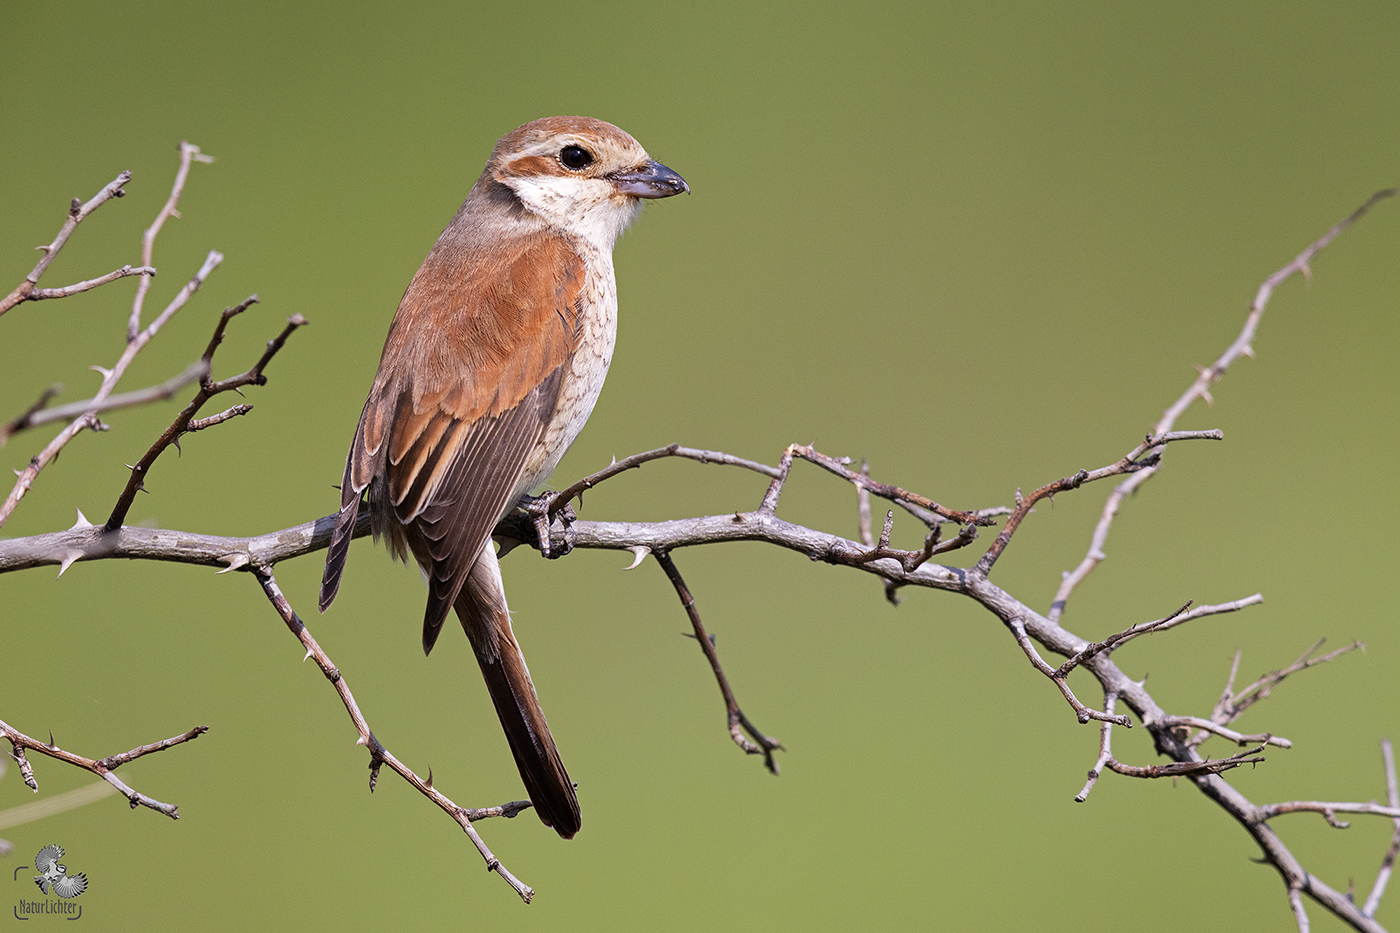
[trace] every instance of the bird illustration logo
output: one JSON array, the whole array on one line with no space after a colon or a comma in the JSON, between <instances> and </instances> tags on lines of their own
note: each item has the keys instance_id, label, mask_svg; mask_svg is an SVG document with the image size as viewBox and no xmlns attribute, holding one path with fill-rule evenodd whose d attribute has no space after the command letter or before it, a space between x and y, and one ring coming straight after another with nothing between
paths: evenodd
<instances>
[{"instance_id":1,"label":"bird illustration logo","mask_svg":"<svg viewBox=\"0 0 1400 933\"><path fill-rule=\"evenodd\" d=\"M50 844L43 847L35 857L35 867L42 874L34 877L35 884L46 894L53 893L62 898L75 898L86 890L88 882L85 873L68 874L66 866L57 861L64 856L64 849L58 845Z\"/></svg>"}]
</instances>

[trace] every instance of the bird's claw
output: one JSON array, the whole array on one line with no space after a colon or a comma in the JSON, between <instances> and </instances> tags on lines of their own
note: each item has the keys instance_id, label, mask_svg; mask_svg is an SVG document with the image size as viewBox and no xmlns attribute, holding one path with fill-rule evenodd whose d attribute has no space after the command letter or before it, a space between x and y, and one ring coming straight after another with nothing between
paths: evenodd
<instances>
[{"instance_id":1,"label":"bird's claw","mask_svg":"<svg viewBox=\"0 0 1400 933\"><path fill-rule=\"evenodd\" d=\"M557 518L562 524L564 534L562 548L557 550L553 547L551 532L552 519L549 512L555 497L554 493L546 491L539 496L523 498L521 506L530 518L535 530L541 553L546 559L559 559L572 551L575 539L572 524L577 518L571 504L566 503L555 511L553 518Z\"/></svg>"}]
</instances>

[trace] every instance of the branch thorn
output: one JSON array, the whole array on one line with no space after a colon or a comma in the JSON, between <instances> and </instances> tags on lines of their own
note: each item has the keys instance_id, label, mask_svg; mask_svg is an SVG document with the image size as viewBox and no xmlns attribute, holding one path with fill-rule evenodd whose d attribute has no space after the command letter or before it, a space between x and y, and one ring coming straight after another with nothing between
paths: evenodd
<instances>
[{"instance_id":1,"label":"branch thorn","mask_svg":"<svg viewBox=\"0 0 1400 933\"><path fill-rule=\"evenodd\" d=\"M65 553L61 560L59 572L57 576L61 577L74 562L83 556L83 552L79 550L70 550Z\"/></svg>"},{"instance_id":2,"label":"branch thorn","mask_svg":"<svg viewBox=\"0 0 1400 933\"><path fill-rule=\"evenodd\" d=\"M223 568L215 573L221 574L238 569L249 564L250 562L248 555L242 552L236 552L225 556L221 559L228 563L227 567Z\"/></svg>"}]
</instances>

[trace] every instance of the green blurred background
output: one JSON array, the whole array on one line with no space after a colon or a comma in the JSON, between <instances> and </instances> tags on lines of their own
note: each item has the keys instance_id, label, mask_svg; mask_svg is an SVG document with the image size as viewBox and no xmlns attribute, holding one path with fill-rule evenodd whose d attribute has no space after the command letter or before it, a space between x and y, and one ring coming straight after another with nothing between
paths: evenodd
<instances>
[{"instance_id":1,"label":"green blurred background","mask_svg":"<svg viewBox=\"0 0 1400 933\"><path fill-rule=\"evenodd\" d=\"M397 298L501 135L535 116L580 112L616 122L689 180L695 195L651 206L615 252L623 311L615 364L595 416L557 475L566 482L626 454L676 441L774 462L789 441L870 460L876 476L970 509L1121 455L1235 334L1259 282L1378 188L1400 182L1400 7L1390 3L648 5L602 4L7 4L0 120L9 132L0 180L0 291L21 280L66 208L130 167L130 194L87 220L43 283L56 286L139 260L139 235L168 193L181 138L218 158L193 168L181 212L157 243L154 312L216 247L227 261L130 371L128 389L166 379L198 355L221 308L260 293L217 357L217 373L242 371L292 312L312 321L276 359L248 417L195 437L159 464L130 521L221 534L257 534L324 515ZM181 806L179 822L109 800L0 833L17 845L7 870L54 841L91 880L82 919L100 930L377 927L562 930L1179 929L1183 911L1217 929L1289 929L1282 886L1238 827L1188 785L1105 777L1086 805L1073 803L1097 744L993 618L960 598L918 590L892 609L875 579L756 544L679 553L747 713L788 745L777 779L729 744L717 691L655 564L622 575L626 555L583 551L556 563L519 551L504 564L520 636L583 803L585 831L565 844L530 817L480 827L500 858L540 893L528 908L487 872L460 830L393 776L367 793L365 759L337 699L246 576L173 565L100 562L0 579L0 715L17 727L96 757L208 723L207 737L122 770L137 789ZM1297 743L1231 779L1255 801L1383 796L1378 740L1400 734L1396 555L1400 204L1387 203L1273 299L1256 348L1180 426L1225 429L1225 443L1185 445L1118 520L1105 563L1072 601L1065 624L1095 638L1178 607L1264 593L1266 605L1132 643L1116 659L1174 713L1208 715L1238 645L1244 681L1290 662L1320 636L1369 649L1289 681L1240 723ZM361 542L333 612L315 615L319 554L278 567L282 585L344 674L382 741L463 805L496 805L522 791L463 638L451 634L424 660L419 576ZM12 417L53 381L81 399L120 350L131 281L66 301L23 305L0 320L0 417ZM106 516L132 463L176 410L171 404L113 414L110 434L82 436L41 478L3 534L31 535ZM762 480L696 464L663 462L590 493L583 518L658 519L754 507ZM1108 485L1062 496L1028 520L995 579L1041 610L1082 554ZM1362 818L1344 832L1303 814L1274 824L1307 867L1336 887L1369 891L1391 824ZM815 468L798 468L781 507L787 517L854 536L854 495ZM86 784L90 776L35 756L44 796ZM1134 764L1158 762L1142 730L1117 736L1116 753ZM52 433L21 435L0 456L15 469ZM0 785L0 809L33 800L12 766ZM21 873L8 900L35 894Z\"/></svg>"}]
</instances>

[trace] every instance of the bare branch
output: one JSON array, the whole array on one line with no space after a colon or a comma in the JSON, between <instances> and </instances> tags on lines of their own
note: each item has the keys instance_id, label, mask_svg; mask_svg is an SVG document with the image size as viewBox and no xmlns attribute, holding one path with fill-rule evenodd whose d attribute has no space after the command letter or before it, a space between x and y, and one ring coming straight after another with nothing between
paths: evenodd
<instances>
[{"instance_id":1,"label":"bare branch","mask_svg":"<svg viewBox=\"0 0 1400 933\"><path fill-rule=\"evenodd\" d=\"M44 289L33 289L25 298L33 301L62 298L88 291L122 278L134 275L155 276L156 268L147 266L135 267L126 265L118 269L93 279L83 281L64 287Z\"/></svg>"},{"instance_id":2,"label":"bare branch","mask_svg":"<svg viewBox=\"0 0 1400 933\"><path fill-rule=\"evenodd\" d=\"M726 710L727 726L733 741L748 754L763 754L766 769L775 775L780 772L773 751L785 750L779 741L760 732L741 711L718 658L713 637L706 632L693 597L669 554L664 551L653 551L653 555L661 566L672 584L691 622L695 637L707 659L721 691ZM753 742L744 736L744 732L752 736Z\"/></svg>"},{"instance_id":3,"label":"bare branch","mask_svg":"<svg viewBox=\"0 0 1400 933\"><path fill-rule=\"evenodd\" d=\"M1299 929L1299 933L1310 933L1310 923L1302 899L1299 886L1290 886L1288 890L1288 899Z\"/></svg>"},{"instance_id":4,"label":"bare branch","mask_svg":"<svg viewBox=\"0 0 1400 933\"><path fill-rule=\"evenodd\" d=\"M1164 719L1162 724L1168 727L1183 727L1197 728L1232 741L1241 746L1260 743L1285 748L1292 748L1292 742L1285 738L1268 733L1250 734L1243 734L1225 727L1209 719L1190 716L1171 716Z\"/></svg>"},{"instance_id":5,"label":"bare branch","mask_svg":"<svg viewBox=\"0 0 1400 933\"><path fill-rule=\"evenodd\" d=\"M1326 639L1321 639L1287 668L1266 674L1231 698L1222 710L1223 718L1213 715L1212 720L1222 724L1232 722L1253 704L1267 697L1275 687L1290 675L1327 662L1352 651L1365 648L1364 644L1358 641L1321 656L1313 657L1314 653L1325 643Z\"/></svg>"},{"instance_id":6,"label":"bare branch","mask_svg":"<svg viewBox=\"0 0 1400 933\"><path fill-rule=\"evenodd\" d=\"M484 859L488 870L498 873L523 901L529 903L534 895L533 890L518 879L495 857L472 825L476 820L499 816L510 818L530 805L523 801L490 808L472 809L460 807L433 787L431 772L427 781L421 778L389 752L374 736L343 676L316 641L281 591L268 565L254 564L250 569L277 613L306 650L306 659L313 659L334 687L346 710L358 735L356 744L369 748L371 759L370 788L373 792L381 765L386 765L458 823Z\"/></svg>"},{"instance_id":7,"label":"bare branch","mask_svg":"<svg viewBox=\"0 0 1400 933\"><path fill-rule=\"evenodd\" d=\"M1057 671L1058 676L1065 677L1082 663L1105 651L1109 651L1138 636L1160 632L1202 617L1236 611L1245 607L1262 603L1262 595L1256 594L1250 597L1222 604L1202 606L1191 610L1191 601L1164 618L1130 627L1102 641L1089 644L1066 660Z\"/></svg>"},{"instance_id":8,"label":"bare branch","mask_svg":"<svg viewBox=\"0 0 1400 933\"><path fill-rule=\"evenodd\" d=\"M875 482L869 476L849 470L846 460L830 457L804 445L792 445L788 448L791 454L821 467L855 485L866 489L874 495L903 504L912 504L956 523L978 526L987 526L994 523L989 514L983 512L955 510L947 508L928 498L893 485ZM772 501L776 506L776 495Z\"/></svg>"},{"instance_id":9,"label":"bare branch","mask_svg":"<svg viewBox=\"0 0 1400 933\"><path fill-rule=\"evenodd\" d=\"M1174 762L1170 764L1142 767L1125 765L1111 758L1107 762L1109 768L1116 773L1127 776L1148 779L1154 779L1164 777L1186 777L1216 774L1246 764L1261 763L1267 759L1257 754L1263 750L1262 745L1225 759L1208 759L1197 761Z\"/></svg>"},{"instance_id":10,"label":"bare branch","mask_svg":"<svg viewBox=\"0 0 1400 933\"><path fill-rule=\"evenodd\" d=\"M861 542L868 548L875 548L875 541L872 531L871 520L870 495L868 488L862 485L857 485L858 527ZM882 578L886 600L896 607L901 602L897 587L893 581ZM869 477L869 467L866 458L861 459L861 475ZM887 525L891 524L893 516L891 512L887 519ZM888 544L888 533L885 537L885 544ZM921 509L926 515L933 515Z\"/></svg>"},{"instance_id":11,"label":"bare branch","mask_svg":"<svg viewBox=\"0 0 1400 933\"><path fill-rule=\"evenodd\" d=\"M1111 749L1111 732L1113 724L1112 719L1118 699L1117 692L1110 690L1105 693L1104 704L1105 717L1100 726L1100 750L1094 766L1088 772L1086 783L1074 799L1080 803L1085 802L1102 772L1112 758Z\"/></svg>"},{"instance_id":12,"label":"bare branch","mask_svg":"<svg viewBox=\"0 0 1400 933\"><path fill-rule=\"evenodd\" d=\"M1400 820L1400 806L1381 806L1373 801L1368 803L1350 802L1290 801L1262 806L1258 808L1259 818L1265 820L1281 815L1298 812L1315 812L1323 815L1334 828L1346 828L1349 824L1336 819L1336 813L1350 813L1362 815L1377 815Z\"/></svg>"},{"instance_id":13,"label":"bare branch","mask_svg":"<svg viewBox=\"0 0 1400 933\"><path fill-rule=\"evenodd\" d=\"M1222 378L1229 367L1242 355L1252 355L1252 344L1259 321L1275 289L1294 274L1310 275L1310 263L1315 256L1379 202L1396 195L1397 189L1379 190L1350 215L1330 228L1324 235L1304 249L1289 263L1277 271L1262 283L1251 306L1243 328L1237 338L1212 365L1201 370L1197 378L1181 397L1167 409L1155 428L1156 432L1170 431L1180 416L1198 399L1210 400L1209 388Z\"/></svg>"},{"instance_id":14,"label":"bare branch","mask_svg":"<svg viewBox=\"0 0 1400 933\"><path fill-rule=\"evenodd\" d=\"M37 793L37 783L24 755L24 750L29 749L84 769L100 777L129 800L132 808L143 805L178 820L178 806L158 801L134 790L111 773L122 764L151 753L161 751L192 740L208 731L208 726L199 726L181 735L99 760L89 759L61 749L51 740L47 743L31 738L0 720L0 736L11 742L13 756L20 765L27 785Z\"/></svg>"},{"instance_id":15,"label":"bare branch","mask_svg":"<svg viewBox=\"0 0 1400 933\"><path fill-rule=\"evenodd\" d=\"M1313 257L1379 202L1396 194L1397 189L1386 189L1375 193L1349 216L1334 226L1261 284L1238 337L1210 367L1202 368L1194 382L1165 412L1154 428L1154 435L1171 431L1182 414L1198 399L1210 400L1209 390L1241 355L1252 355L1252 343L1261 317L1274 290L1295 273L1309 274L1309 264ZM1151 478L1160 466L1156 462L1135 473L1110 494L1094 531L1086 556L1074 570L1066 575L1052 602L1049 619L1057 624L1074 589L1105 559L1104 545L1121 502Z\"/></svg>"},{"instance_id":16,"label":"bare branch","mask_svg":"<svg viewBox=\"0 0 1400 933\"><path fill-rule=\"evenodd\" d=\"M101 369L103 381L92 401L96 406L109 398L133 359L200 287L223 257L217 252L211 250L201 268L145 330L138 331L140 308L150 281L150 275L142 275L130 322L126 348L111 369ZM0 528L3 526L44 467L81 431L88 428L99 429L101 425L95 410L89 409L76 417L19 473L15 484L0 507ZM143 239L143 267L151 267L150 249L164 217L172 214L191 159L208 160L200 156L197 147L181 143L181 167L171 198ZM106 198L100 193L88 205L80 206L75 202L70 213L72 227ZM114 196L131 175L124 173L103 191L112 190ZM58 239L47 249L51 255L72 230L66 223ZM37 279L47 265L42 262L31 275Z\"/></svg>"},{"instance_id":17,"label":"bare branch","mask_svg":"<svg viewBox=\"0 0 1400 933\"><path fill-rule=\"evenodd\" d=\"M127 482L104 527L109 531L114 531L123 524L137 493L144 489L144 482L156 460L185 433L204 429L247 412L252 407L247 405L236 406L200 422L195 422L195 416L212 397L227 391L234 391L246 385L264 385L266 381L263 370L291 334L307 322L300 314L293 315L280 333L268 343L263 354L250 370L216 383L207 377L213 353L221 341L228 320L257 301L257 296L251 296L238 306L228 309L222 314L214 335L205 353L195 365L203 369L199 391L135 465L131 466Z\"/></svg>"},{"instance_id":18,"label":"bare branch","mask_svg":"<svg viewBox=\"0 0 1400 933\"><path fill-rule=\"evenodd\" d=\"M683 447L677 444L671 444L666 447L643 452L614 461L609 467L587 476L561 491L553 494L548 512L551 516L573 499L602 482L625 471L637 468L650 461L672 457L694 460L699 462L736 466L772 477L779 475L777 470L764 464L716 451L710 451Z\"/></svg>"},{"instance_id":19,"label":"bare branch","mask_svg":"<svg viewBox=\"0 0 1400 933\"><path fill-rule=\"evenodd\" d=\"M216 252L211 252L201 268L157 319L128 344L122 355L112 369L103 371L104 379L93 401L98 404L110 396L114 388L136 355L198 288L223 258ZM14 486L0 508L0 527L4 524L45 466L84 428L97 428L99 424L95 412L90 410L75 418L21 471Z\"/></svg>"},{"instance_id":20,"label":"bare branch","mask_svg":"<svg viewBox=\"0 0 1400 933\"><path fill-rule=\"evenodd\" d=\"M1003 620L1034 667L1050 679L1060 691L1075 712L1078 720L1082 724L1095 720L1114 723L1129 728L1133 727L1130 717L1114 715L1107 711L1102 713L1087 706L1077 699L1063 675L1056 669L1049 666L1032 643L1024 621L1018 617Z\"/></svg>"},{"instance_id":21,"label":"bare branch","mask_svg":"<svg viewBox=\"0 0 1400 933\"><path fill-rule=\"evenodd\" d=\"M188 422L185 429L185 433L193 433L225 422L235 417L247 414L254 407L250 404L238 404L215 415L201 419L195 419Z\"/></svg>"},{"instance_id":22,"label":"bare branch","mask_svg":"<svg viewBox=\"0 0 1400 933\"><path fill-rule=\"evenodd\" d=\"M202 154L198 146L182 141L179 146L180 161L170 195L153 222L142 236L142 267L152 267L154 243L166 219L172 216L179 217L177 206L185 184L191 164L196 161L209 163L213 161L213 157ZM132 344L137 340L144 301L150 286L151 275L142 275L132 307L128 324L127 341Z\"/></svg>"},{"instance_id":23,"label":"bare branch","mask_svg":"<svg viewBox=\"0 0 1400 933\"><path fill-rule=\"evenodd\" d=\"M78 417L86 413L97 413L146 404L171 398L180 388L192 381L203 378L208 372L207 362L200 360L190 365L181 373L161 384L144 389L112 395L104 399L88 399L50 408L32 408L26 413L0 429L0 445L19 431L56 421L63 421Z\"/></svg>"},{"instance_id":24,"label":"bare branch","mask_svg":"<svg viewBox=\"0 0 1400 933\"><path fill-rule=\"evenodd\" d=\"M1164 432L1149 436L1116 463L1091 471L1083 469L1077 473L1046 484L1037 489L1028 497L1020 497L1001 532L977 564L974 572L985 576L1005 549L1021 522L1033 509L1038 502L1064 491L1077 489L1084 484L1113 476L1152 468L1157 464L1165 445L1175 441L1208 439L1223 440L1223 432L1216 430L1202 431Z\"/></svg>"},{"instance_id":25,"label":"bare branch","mask_svg":"<svg viewBox=\"0 0 1400 933\"><path fill-rule=\"evenodd\" d=\"M0 302L0 315L22 302L32 299L39 280L59 253L78 224L106 201L124 196L124 187L132 177L130 171L123 171L111 182L106 185L86 203L73 199L65 221L56 237L48 245L39 247L44 255L20 284Z\"/></svg>"},{"instance_id":26,"label":"bare branch","mask_svg":"<svg viewBox=\"0 0 1400 933\"><path fill-rule=\"evenodd\" d=\"M1362 913L1368 917L1374 917L1387 886L1398 854L1400 854L1400 817L1394 823L1395 829L1391 843L1383 859L1373 887L1362 908ZM1382 741L1382 751L1386 777L1388 803L1391 808L1400 808L1400 784L1397 784L1397 775L1392 743L1387 739Z\"/></svg>"}]
</instances>

